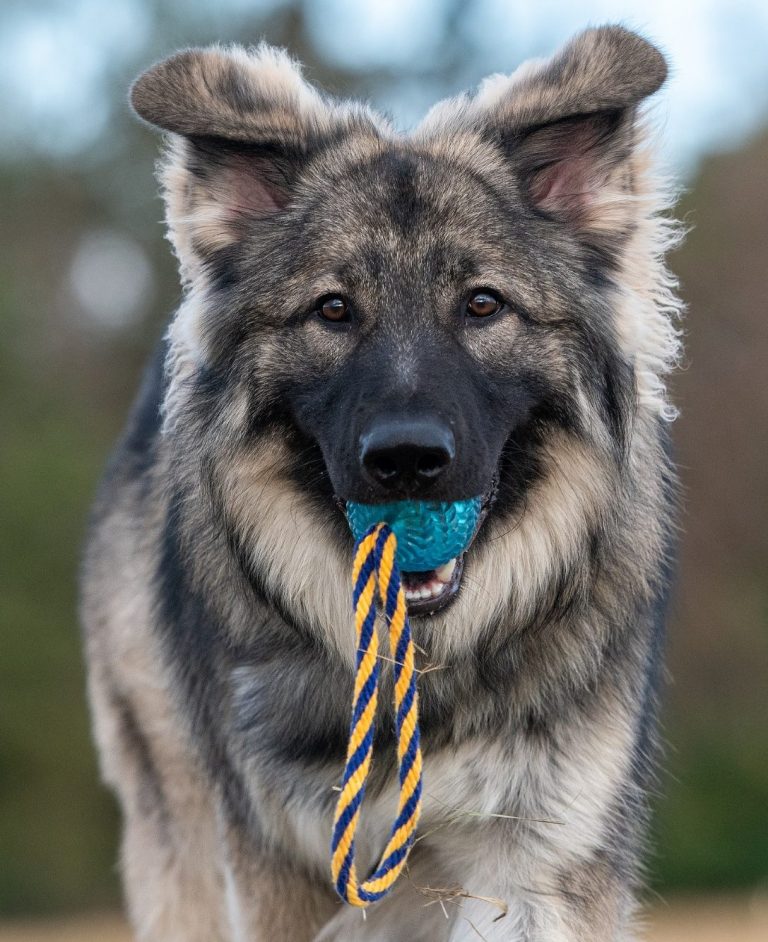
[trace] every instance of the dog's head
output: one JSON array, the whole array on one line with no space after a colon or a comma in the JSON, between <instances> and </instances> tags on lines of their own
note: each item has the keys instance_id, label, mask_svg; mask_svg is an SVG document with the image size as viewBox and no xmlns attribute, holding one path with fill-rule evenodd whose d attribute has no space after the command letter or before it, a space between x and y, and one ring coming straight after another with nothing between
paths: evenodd
<instances>
[{"instance_id":1,"label":"dog's head","mask_svg":"<svg viewBox=\"0 0 768 942\"><path fill-rule=\"evenodd\" d=\"M298 486L333 515L346 500L374 503L408 498L452 500L481 496L501 527L517 512L532 488L571 455L574 474L590 475L584 453L620 468L639 401L651 409L665 409L659 376L674 353L675 337L666 317L655 243L646 228L657 206L648 200L638 107L666 78L665 60L654 46L620 27L584 31L551 60L528 64L509 77L493 76L476 93L437 104L413 133L403 137L367 108L326 98L306 83L288 57L272 48L191 50L172 57L142 75L132 89L132 104L142 118L173 135L162 173L171 235L187 287L187 299L172 328L166 427L196 420L197 440L204 451L231 454L268 437ZM413 611L440 609L458 590L461 566L409 578Z\"/></svg>"}]
</instances>

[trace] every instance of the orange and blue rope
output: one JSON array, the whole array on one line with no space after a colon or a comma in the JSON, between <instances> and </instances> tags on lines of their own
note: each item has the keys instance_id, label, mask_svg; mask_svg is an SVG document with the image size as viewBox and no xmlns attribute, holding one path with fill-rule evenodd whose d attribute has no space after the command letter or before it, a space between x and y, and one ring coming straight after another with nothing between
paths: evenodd
<instances>
[{"instance_id":1,"label":"orange and blue rope","mask_svg":"<svg viewBox=\"0 0 768 942\"><path fill-rule=\"evenodd\" d=\"M395 558L397 543L395 535L385 523L370 527L357 543L353 571L353 600L358 644L351 727L345 768L334 820L331 853L333 882L340 897L349 904L364 908L384 896L392 887L403 869L414 840L421 810L422 760L420 747L414 649L400 574ZM376 628L377 601L382 607L389 630L389 645L394 664L394 702L399 774L399 798L397 815L378 865L366 879L359 883L355 863L355 837L371 764L378 694L378 634Z\"/></svg>"}]
</instances>

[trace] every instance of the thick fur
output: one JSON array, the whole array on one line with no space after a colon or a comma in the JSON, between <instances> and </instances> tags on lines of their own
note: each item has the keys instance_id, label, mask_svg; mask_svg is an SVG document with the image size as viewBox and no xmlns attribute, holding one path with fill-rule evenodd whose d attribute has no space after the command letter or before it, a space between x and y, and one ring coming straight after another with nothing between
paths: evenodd
<instances>
[{"instance_id":1,"label":"thick fur","mask_svg":"<svg viewBox=\"0 0 768 942\"><path fill-rule=\"evenodd\" d=\"M329 100L307 84L289 57L271 48L190 50L140 76L131 95L138 114L170 134L161 172L170 237L180 264L186 295L152 364L97 501L84 572L83 607L94 723L105 778L120 798L124 813L123 876L137 938L151 942L507 940L625 942L630 941L646 814L672 530L674 477L665 445L665 422L672 417L663 382L677 355L677 298L663 258L675 235L653 167L640 105L665 79L666 63L653 45L617 26L582 33L551 60L486 80L477 93L437 104L409 137L363 106ZM367 422L415 411L452 423L457 460L428 496L448 500L488 493L494 502L467 557L460 593L443 612L412 619L419 650L426 807L406 878L364 917L334 899L327 860L331 820L347 735L355 650L349 584L352 541L336 499L383 499L359 471L358 442ZM391 718L383 705L362 825L361 860L375 861L397 802ZM482 285L504 297L505 310L482 324L466 320L462 299ZM342 293L354 307L350 322L329 325L317 315L317 297Z\"/></svg>"}]
</instances>

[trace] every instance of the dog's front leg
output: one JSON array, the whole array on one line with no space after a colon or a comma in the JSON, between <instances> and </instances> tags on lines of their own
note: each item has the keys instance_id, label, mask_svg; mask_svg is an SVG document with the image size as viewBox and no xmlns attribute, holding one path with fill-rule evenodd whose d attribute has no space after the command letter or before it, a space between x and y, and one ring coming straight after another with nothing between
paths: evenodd
<instances>
[{"instance_id":1,"label":"dog's front leg","mask_svg":"<svg viewBox=\"0 0 768 942\"><path fill-rule=\"evenodd\" d=\"M487 877L474 887L478 896L465 899L458 907L449 942L475 942L479 938L492 942L632 942L636 937L631 927L634 906L631 895L604 862L586 861L564 871L555 868L543 879L526 881L527 885L504 886L504 882L489 883Z\"/></svg>"},{"instance_id":2,"label":"dog's front leg","mask_svg":"<svg viewBox=\"0 0 768 942\"><path fill-rule=\"evenodd\" d=\"M162 678L153 673L154 661L143 661L139 644L128 653L113 654L118 665L132 664L135 674L116 680L117 666L106 664L101 650L92 657L89 684L95 731L101 751L103 776L119 796L124 816L121 868L129 917L138 942L230 942L222 898L222 884L215 814L203 767L189 747L175 717L174 708L166 694ZM141 618L130 619L133 640L141 637ZM130 697L122 688L131 688Z\"/></svg>"},{"instance_id":3,"label":"dog's front leg","mask_svg":"<svg viewBox=\"0 0 768 942\"><path fill-rule=\"evenodd\" d=\"M329 887L314 881L300 869L291 867L284 861L276 861L264 856L250 841L235 829L224 828L226 901L232 933L231 942L310 942L337 909L338 904Z\"/></svg>"}]
</instances>

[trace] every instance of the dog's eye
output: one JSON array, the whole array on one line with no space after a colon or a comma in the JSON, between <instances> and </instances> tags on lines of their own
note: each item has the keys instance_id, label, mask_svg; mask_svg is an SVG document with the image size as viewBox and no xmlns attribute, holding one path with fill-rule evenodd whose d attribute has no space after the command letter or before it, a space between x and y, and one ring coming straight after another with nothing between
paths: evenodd
<instances>
[{"instance_id":1,"label":"dog's eye","mask_svg":"<svg viewBox=\"0 0 768 942\"><path fill-rule=\"evenodd\" d=\"M480 289L473 292L469 298L466 307L466 316L473 318L488 318L499 312L503 306L503 302L495 293L488 289Z\"/></svg>"},{"instance_id":2,"label":"dog's eye","mask_svg":"<svg viewBox=\"0 0 768 942\"><path fill-rule=\"evenodd\" d=\"M336 295L329 295L319 300L316 309L319 316L325 320L336 323L348 320L349 316L349 304L343 297Z\"/></svg>"}]
</instances>

